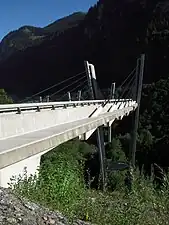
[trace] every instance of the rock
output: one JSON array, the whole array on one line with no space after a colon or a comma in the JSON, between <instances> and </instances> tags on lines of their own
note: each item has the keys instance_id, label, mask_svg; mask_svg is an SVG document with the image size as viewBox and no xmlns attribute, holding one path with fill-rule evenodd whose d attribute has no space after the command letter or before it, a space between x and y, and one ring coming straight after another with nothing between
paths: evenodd
<instances>
[{"instance_id":1,"label":"rock","mask_svg":"<svg viewBox=\"0 0 169 225\"><path fill-rule=\"evenodd\" d=\"M31 202L25 199L19 198L13 194L11 190L9 189L0 188L0 225L69 225L68 219L61 214L60 212L56 211L55 212L45 208L44 207L37 204ZM80 220L76 220L73 225L90 225L90 224Z\"/></svg>"},{"instance_id":2,"label":"rock","mask_svg":"<svg viewBox=\"0 0 169 225\"><path fill-rule=\"evenodd\" d=\"M47 221L48 219L45 215L43 218L44 221Z\"/></svg>"},{"instance_id":3,"label":"rock","mask_svg":"<svg viewBox=\"0 0 169 225\"><path fill-rule=\"evenodd\" d=\"M16 224L17 223L17 219L12 217L8 217L10 218L6 218L6 221L11 224Z\"/></svg>"},{"instance_id":4,"label":"rock","mask_svg":"<svg viewBox=\"0 0 169 225\"><path fill-rule=\"evenodd\" d=\"M5 219L5 217L4 216L0 216L0 225L2 221L3 222Z\"/></svg>"},{"instance_id":5,"label":"rock","mask_svg":"<svg viewBox=\"0 0 169 225\"><path fill-rule=\"evenodd\" d=\"M29 209L33 211L39 208L36 204L28 202L23 204L25 205L24 206Z\"/></svg>"},{"instance_id":6,"label":"rock","mask_svg":"<svg viewBox=\"0 0 169 225\"><path fill-rule=\"evenodd\" d=\"M56 224L56 221L55 220L50 218L49 220L49 224L52 225Z\"/></svg>"}]
</instances>

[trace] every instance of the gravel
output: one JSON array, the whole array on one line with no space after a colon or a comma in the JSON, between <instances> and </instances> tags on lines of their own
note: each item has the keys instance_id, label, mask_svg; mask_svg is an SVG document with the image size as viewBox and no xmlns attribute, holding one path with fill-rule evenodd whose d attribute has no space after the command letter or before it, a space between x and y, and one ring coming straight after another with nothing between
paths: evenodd
<instances>
[{"instance_id":1,"label":"gravel","mask_svg":"<svg viewBox=\"0 0 169 225\"><path fill-rule=\"evenodd\" d=\"M0 225L68 225L70 224L66 218L60 213L56 211L54 212L39 205L28 201L28 200L18 198L18 197L14 195L10 189L8 189L0 188ZM73 223L73 225L89 225L91 224L80 220L78 220Z\"/></svg>"}]
</instances>

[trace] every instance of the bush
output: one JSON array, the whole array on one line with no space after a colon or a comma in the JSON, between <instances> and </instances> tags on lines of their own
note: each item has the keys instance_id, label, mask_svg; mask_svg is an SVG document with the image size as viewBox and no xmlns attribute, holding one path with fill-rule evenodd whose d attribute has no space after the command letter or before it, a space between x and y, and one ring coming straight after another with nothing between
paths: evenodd
<instances>
[{"instance_id":1,"label":"bush","mask_svg":"<svg viewBox=\"0 0 169 225\"><path fill-rule=\"evenodd\" d=\"M110 187L112 191L118 190L119 191L124 189L124 185L125 175L126 171L114 171L110 173L109 176L108 182L109 182L108 184Z\"/></svg>"},{"instance_id":2,"label":"bush","mask_svg":"<svg viewBox=\"0 0 169 225\"><path fill-rule=\"evenodd\" d=\"M62 145L60 149L56 149L50 152L43 157L41 165L39 169L39 175L32 176L27 179L26 170L23 177L19 177L18 179L14 178L13 179L10 185L17 193L30 199L36 202L39 202L52 208L61 210L65 213L76 212L78 206L78 202L84 197L85 187L83 179L83 164L79 164L78 160L80 155L75 157L69 152L63 151L63 149L66 150L67 145ZM76 145L72 147L77 147ZM76 151L76 148L73 149ZM70 145L70 143L67 144Z\"/></svg>"}]
</instances>

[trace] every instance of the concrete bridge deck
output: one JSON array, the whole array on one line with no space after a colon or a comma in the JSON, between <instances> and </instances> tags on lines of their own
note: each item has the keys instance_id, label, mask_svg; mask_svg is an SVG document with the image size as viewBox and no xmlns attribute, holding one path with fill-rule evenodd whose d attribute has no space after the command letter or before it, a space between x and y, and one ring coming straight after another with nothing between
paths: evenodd
<instances>
[{"instance_id":1,"label":"concrete bridge deck","mask_svg":"<svg viewBox=\"0 0 169 225\"><path fill-rule=\"evenodd\" d=\"M114 121L116 119L120 119L128 114L133 111L137 107L137 103L133 102L132 104L128 104L127 106L120 109L112 109L112 111L103 110L97 115L93 117L79 118L76 120L56 125L26 133L21 133L16 136L11 136L0 140L0 186L6 187L9 182L11 177L23 173L23 168L27 166L28 177L30 174L34 174L40 164L40 159L42 155L59 145L67 141L98 128L99 126L103 125L107 125L110 121Z\"/></svg>"}]
</instances>

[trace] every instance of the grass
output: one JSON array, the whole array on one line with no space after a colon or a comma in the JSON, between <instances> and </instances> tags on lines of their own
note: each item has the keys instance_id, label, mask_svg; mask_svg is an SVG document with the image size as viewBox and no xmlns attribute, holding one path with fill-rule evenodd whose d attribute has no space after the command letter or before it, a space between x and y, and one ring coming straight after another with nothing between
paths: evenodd
<instances>
[{"instance_id":1,"label":"grass","mask_svg":"<svg viewBox=\"0 0 169 225\"><path fill-rule=\"evenodd\" d=\"M86 189L83 178L83 163L84 161L82 149L89 150L87 145L76 142L69 142L54 150L49 153L43 158L41 167L39 169L39 177L37 175L27 178L26 171L24 177L14 178L11 181L10 187L18 194L31 200L37 202L54 210L58 210L70 218L70 220L76 218L89 221L94 224L103 225L162 225L169 224L169 199L168 190L157 192L153 186L151 180L146 180L142 177L141 177L136 173L132 192L128 194L125 189L123 182L119 174L115 174L113 179L118 180L120 184L118 184L113 192L108 191L104 193L94 190ZM80 148L81 150L81 154L77 153Z\"/></svg>"}]
</instances>

